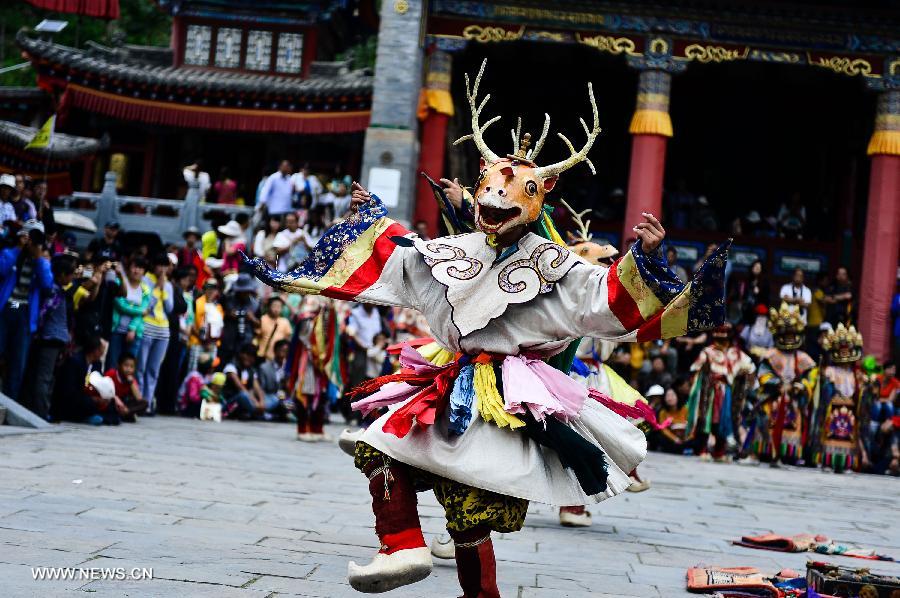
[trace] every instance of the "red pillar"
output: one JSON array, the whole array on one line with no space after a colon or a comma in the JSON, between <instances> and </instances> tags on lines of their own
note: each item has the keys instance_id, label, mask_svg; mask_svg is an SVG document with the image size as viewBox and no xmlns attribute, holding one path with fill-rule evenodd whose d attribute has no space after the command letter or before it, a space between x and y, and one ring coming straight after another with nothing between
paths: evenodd
<instances>
[{"instance_id":1,"label":"red pillar","mask_svg":"<svg viewBox=\"0 0 900 598\"><path fill-rule=\"evenodd\" d=\"M672 125L668 110L671 81L671 74L660 70L648 69L640 71L636 107L629 129L633 136L626 209L623 224L621 251L626 251L636 237L633 230L634 226L643 221L642 212L648 212L662 220L662 193L667 139L673 135Z\"/></svg>"},{"instance_id":2,"label":"red pillar","mask_svg":"<svg viewBox=\"0 0 900 598\"><path fill-rule=\"evenodd\" d=\"M864 247L863 264L859 289L859 330L863 337L865 351L875 355L877 359L884 360L890 358L892 326L890 309L892 298L897 286L897 270L900 257L900 90L887 90L879 96L874 132L868 146L867 152L871 157L871 164Z\"/></svg>"},{"instance_id":3,"label":"red pillar","mask_svg":"<svg viewBox=\"0 0 900 598\"><path fill-rule=\"evenodd\" d=\"M865 234L863 265L859 293L859 330L863 337L866 352L873 354L881 361L889 358L892 331L891 302L897 283L898 256L900 256L900 155L873 155L872 159Z\"/></svg>"},{"instance_id":4,"label":"red pillar","mask_svg":"<svg viewBox=\"0 0 900 598\"><path fill-rule=\"evenodd\" d=\"M662 196L667 138L660 135L637 134L633 136L627 196L627 201L622 234L622 251L628 248L636 237L632 228L643 220L642 212L649 212L662 219Z\"/></svg>"},{"instance_id":5,"label":"red pillar","mask_svg":"<svg viewBox=\"0 0 900 598\"><path fill-rule=\"evenodd\" d=\"M419 172L424 172L437 183L443 175L443 171L446 148L446 133L449 120L448 115L430 110L422 126L422 137L419 166ZM428 224L429 235L436 237L438 229L439 208L428 182L420 175L417 185L417 194L413 222L424 221Z\"/></svg>"},{"instance_id":6,"label":"red pillar","mask_svg":"<svg viewBox=\"0 0 900 598\"><path fill-rule=\"evenodd\" d=\"M415 206L413 216L413 224L420 220L427 223L429 236L436 237L438 232L439 207L426 180L418 174L424 172L437 183L443 174L447 143L446 136L449 119L453 114L453 103L449 91L452 63L452 56L444 51L434 49L428 57L425 84L420 100L419 118L422 122L420 156L417 174L417 189Z\"/></svg>"}]
</instances>

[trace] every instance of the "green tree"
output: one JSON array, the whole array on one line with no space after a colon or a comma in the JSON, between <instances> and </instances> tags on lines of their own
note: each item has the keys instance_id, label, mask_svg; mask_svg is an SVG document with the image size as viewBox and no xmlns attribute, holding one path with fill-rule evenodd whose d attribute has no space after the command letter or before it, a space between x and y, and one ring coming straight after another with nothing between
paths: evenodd
<instances>
[{"instance_id":1,"label":"green tree","mask_svg":"<svg viewBox=\"0 0 900 598\"><path fill-rule=\"evenodd\" d=\"M120 19L113 21L37 9L23 0L14 1L0 5L0 66L8 66L23 62L21 51L15 41L16 32L23 27L32 28L44 19L55 19L68 21L69 25L59 34L54 35L54 42L74 47L82 47L86 41L92 40L102 44L110 44L115 37L124 36L124 42L130 44L168 46L171 28L171 17L158 9L155 3L150 0L120 0ZM31 68L0 74L0 86L34 86L36 81Z\"/></svg>"}]
</instances>

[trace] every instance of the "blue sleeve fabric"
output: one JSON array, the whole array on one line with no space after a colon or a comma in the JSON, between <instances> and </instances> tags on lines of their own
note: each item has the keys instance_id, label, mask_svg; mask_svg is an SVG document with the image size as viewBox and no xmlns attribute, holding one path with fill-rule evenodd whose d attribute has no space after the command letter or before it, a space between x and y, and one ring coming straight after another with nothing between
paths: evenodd
<instances>
[{"instance_id":1,"label":"blue sleeve fabric","mask_svg":"<svg viewBox=\"0 0 900 598\"><path fill-rule=\"evenodd\" d=\"M664 256L662 244L649 254L644 252L640 241L636 241L631 247L630 251L633 256L637 268L641 277L661 303L665 305L672 301L686 286L669 267Z\"/></svg>"}]
</instances>

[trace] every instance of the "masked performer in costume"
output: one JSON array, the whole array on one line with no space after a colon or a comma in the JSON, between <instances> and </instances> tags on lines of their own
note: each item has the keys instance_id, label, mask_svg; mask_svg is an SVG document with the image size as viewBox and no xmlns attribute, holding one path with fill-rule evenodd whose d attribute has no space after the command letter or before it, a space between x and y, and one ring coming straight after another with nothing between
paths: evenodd
<instances>
[{"instance_id":1,"label":"masked performer in costume","mask_svg":"<svg viewBox=\"0 0 900 598\"><path fill-rule=\"evenodd\" d=\"M857 461L858 450L862 450L859 444L859 421L860 409L867 401L869 388L861 371L855 367L862 354L863 338L852 325L848 330L843 324L838 324L837 328L824 336L821 343L823 350L827 352L828 365L822 371L819 383L818 405L812 411L810 434L816 444L814 451L817 463L838 473L853 468Z\"/></svg>"},{"instance_id":2,"label":"masked performer in costume","mask_svg":"<svg viewBox=\"0 0 900 598\"><path fill-rule=\"evenodd\" d=\"M631 422L640 427L659 428L654 414L647 400L605 363L618 346L616 342L593 338L585 338L580 341L570 374L572 378L581 382L590 389L594 389L619 404L627 407L644 408L641 414L634 412ZM590 232L590 220L583 220L590 208L577 213L564 199L560 201L570 214L577 228L577 235L567 231L569 249L589 263L609 268L619 253L615 246L593 242ZM559 514L560 524L567 527L586 527L592 525L591 514L584 505L560 507ZM628 474L633 483L626 489L631 492L641 492L650 488L650 480L641 478L636 469Z\"/></svg>"},{"instance_id":3,"label":"masked performer in costume","mask_svg":"<svg viewBox=\"0 0 900 598\"><path fill-rule=\"evenodd\" d=\"M304 307L296 320L291 351L289 355L290 373L288 388L293 389L295 413L297 420L297 440L311 442L329 440L323 429L327 407L331 401L343 391L343 373L340 346L339 320L333 302L316 297L307 297Z\"/></svg>"},{"instance_id":4,"label":"masked performer in costume","mask_svg":"<svg viewBox=\"0 0 900 598\"><path fill-rule=\"evenodd\" d=\"M473 191L476 232L423 241L387 217L383 202L354 184L352 215L328 231L303 264L290 273L280 273L257 259L251 262L261 280L281 290L414 308L426 316L434 340L443 349L430 358L410 347L403 348L399 373L366 382L354 391L373 394L353 405L364 412L388 405L390 410L369 426L356 444L356 465L368 478L380 549L369 565L349 564L349 585L362 592L382 592L424 579L432 569L431 553L425 544L416 507L416 490L432 489L445 510L448 531L454 540L459 581L465 597L498 597L491 531L512 532L522 528L529 500L555 505L579 505L602 500L625 490L631 483L628 475L646 454L644 433L590 396L587 389L567 376L568 362L557 368L551 365L575 339L586 336L626 342L681 335L686 331L714 327L724 320L723 278L727 246L720 247L702 266L692 282L685 286L668 269L659 249L665 230L650 213L634 229L638 242L609 269L588 264L566 248L543 209L543 200L562 172L584 161L600 129L592 88L588 86L593 115L592 127L582 121L588 140L579 150L560 134L572 155L560 162L539 168L536 163L549 129L549 120L532 150L528 133L514 140L514 155L495 155L481 135L498 117L480 125L479 118L486 101L476 101L484 64L467 96L472 111L472 138L482 155L480 175Z\"/></svg>"},{"instance_id":5,"label":"masked performer in costume","mask_svg":"<svg viewBox=\"0 0 900 598\"><path fill-rule=\"evenodd\" d=\"M735 413L740 414L745 392L756 368L751 358L733 342L734 332L732 324L727 321L712 331L712 343L702 350L690 368L694 374L688 401L687 433L695 443L697 453L702 460L728 461L726 450L729 440L734 443ZM711 458L708 445L710 434L715 439Z\"/></svg>"},{"instance_id":6,"label":"masked performer in costume","mask_svg":"<svg viewBox=\"0 0 900 598\"><path fill-rule=\"evenodd\" d=\"M757 380L758 384L753 431L749 434L753 439L753 449L759 459L770 461L773 465L779 462L794 463L800 458L804 442L806 420L804 416L813 389L816 372L815 363L810 356L798 348L803 344L805 327L797 309L782 302L779 310L770 308L769 325L774 337L775 347L769 349L763 354L758 370Z\"/></svg>"}]
</instances>

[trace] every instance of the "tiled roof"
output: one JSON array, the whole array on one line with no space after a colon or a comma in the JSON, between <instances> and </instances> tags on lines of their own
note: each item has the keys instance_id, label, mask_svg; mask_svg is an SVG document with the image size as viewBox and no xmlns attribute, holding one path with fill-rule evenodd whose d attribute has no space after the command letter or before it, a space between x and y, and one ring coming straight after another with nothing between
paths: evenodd
<instances>
[{"instance_id":1,"label":"tiled roof","mask_svg":"<svg viewBox=\"0 0 900 598\"><path fill-rule=\"evenodd\" d=\"M107 139L96 139L55 132L53 138L51 158L59 160L73 160L83 156L90 155L105 147L108 143ZM8 121L0 121L0 144L8 145L22 150L34 137L39 129ZM42 156L48 156L48 148L27 149L27 151Z\"/></svg>"},{"instance_id":2,"label":"tiled roof","mask_svg":"<svg viewBox=\"0 0 900 598\"><path fill-rule=\"evenodd\" d=\"M296 98L313 96L356 95L372 95L373 77L368 70L350 70L349 63L325 63L329 76L314 76L304 79L264 74L161 65L159 58L145 48L110 48L93 43L86 49L75 49L31 36L25 29L17 33L17 42L33 61L47 63L38 67L39 74L63 78L82 84L78 79L106 79L114 93L118 86L130 84L162 90L173 88L190 91L192 96L208 93L242 94L255 97L276 96ZM312 73L321 72L321 63L313 63ZM166 48L159 48L160 53L166 52Z\"/></svg>"}]
</instances>

